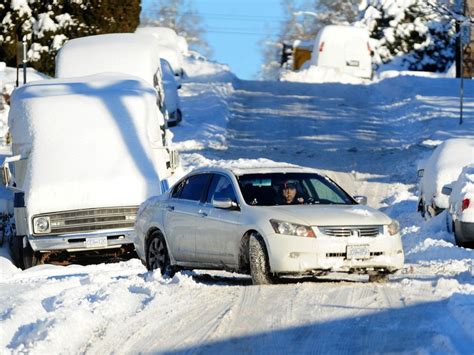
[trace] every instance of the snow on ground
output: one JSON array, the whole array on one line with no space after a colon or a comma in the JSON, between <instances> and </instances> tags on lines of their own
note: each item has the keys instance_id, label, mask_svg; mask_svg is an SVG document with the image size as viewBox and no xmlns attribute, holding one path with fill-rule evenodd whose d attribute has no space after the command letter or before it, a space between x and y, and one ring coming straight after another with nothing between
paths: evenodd
<instances>
[{"instance_id":1,"label":"snow on ground","mask_svg":"<svg viewBox=\"0 0 474 355\"><path fill-rule=\"evenodd\" d=\"M365 276L331 275L317 279L286 280L286 284L253 287L248 276L221 272L196 271L179 273L172 279L164 278L157 272L148 273L137 259L119 263L67 267L44 265L22 272L12 265L5 247L0 250L0 350L6 353L128 353L149 352L172 353L280 353L284 352L319 353L471 353L474 346L474 291L473 250L456 247L452 236L446 232L444 213L426 223L416 212L416 171L418 161L429 155L435 145L451 137L471 137L474 126L474 83L466 82L466 123L457 125L459 83L453 79L401 75L368 85L318 84L240 81L222 67L205 61L195 61L184 65L189 79L183 83L182 95L184 122L173 129L175 144L180 149L184 171L205 164L230 165L234 164L263 165L271 161L292 163L316 168L330 174L352 193L368 194L369 202L400 221L407 266L391 278L388 284L369 284Z\"/></svg>"}]
</instances>

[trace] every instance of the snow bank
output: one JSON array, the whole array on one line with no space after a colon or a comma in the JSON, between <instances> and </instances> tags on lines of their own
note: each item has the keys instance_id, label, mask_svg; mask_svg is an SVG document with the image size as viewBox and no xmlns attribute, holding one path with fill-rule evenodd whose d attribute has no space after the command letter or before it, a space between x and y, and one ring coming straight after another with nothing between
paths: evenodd
<instances>
[{"instance_id":1,"label":"snow bank","mask_svg":"<svg viewBox=\"0 0 474 355\"><path fill-rule=\"evenodd\" d=\"M474 223L474 164L465 167L464 168L456 181L452 184L452 192L449 198L449 204L453 209L456 214L461 217L461 221ZM470 202L469 207L462 211L462 201L467 198Z\"/></svg>"},{"instance_id":2,"label":"snow bank","mask_svg":"<svg viewBox=\"0 0 474 355\"><path fill-rule=\"evenodd\" d=\"M160 57L159 53L160 47L158 42L153 36L127 33L116 33L78 38L68 41L61 49L56 58L56 77L61 78L85 76L105 72L112 72L123 73L139 77L143 80L147 81L150 85L154 85L154 75L158 71L160 63L159 61Z\"/></svg>"},{"instance_id":3,"label":"snow bank","mask_svg":"<svg viewBox=\"0 0 474 355\"><path fill-rule=\"evenodd\" d=\"M190 52L189 56L185 58L184 63L184 69L186 73L190 78L191 81L196 82L231 82L237 78L230 70L229 66L215 62L211 61L199 54L195 52Z\"/></svg>"},{"instance_id":4,"label":"snow bank","mask_svg":"<svg viewBox=\"0 0 474 355\"><path fill-rule=\"evenodd\" d=\"M160 193L158 172L166 171L163 167L165 163L160 126L165 122L156 104L156 91L140 79L124 75L103 74L75 79L58 79L32 83L21 87L13 93L9 119L11 126L14 153L29 156L24 182L21 176L16 176L25 192L25 198L30 214L84 208L138 205L151 195Z\"/></svg>"},{"instance_id":5,"label":"snow bank","mask_svg":"<svg viewBox=\"0 0 474 355\"><path fill-rule=\"evenodd\" d=\"M359 78L343 72L341 69L337 68L323 67L311 65L308 69L297 71L285 71L281 73L280 81L285 81L309 83L328 83L335 82L333 83L354 84L362 84L371 82L367 79Z\"/></svg>"},{"instance_id":6,"label":"snow bank","mask_svg":"<svg viewBox=\"0 0 474 355\"><path fill-rule=\"evenodd\" d=\"M449 139L435 149L431 156L426 163L420 189L425 201L425 205L429 205L433 202L440 208L448 208L448 196L441 193L442 187L447 184L451 183L457 179L464 166L474 163L474 139L456 138L458 139Z\"/></svg>"}]
</instances>

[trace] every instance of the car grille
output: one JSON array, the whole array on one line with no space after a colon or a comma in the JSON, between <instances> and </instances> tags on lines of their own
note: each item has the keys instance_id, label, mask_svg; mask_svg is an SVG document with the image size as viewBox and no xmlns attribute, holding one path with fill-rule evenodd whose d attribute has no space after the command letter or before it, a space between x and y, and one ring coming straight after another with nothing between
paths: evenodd
<instances>
[{"instance_id":1,"label":"car grille","mask_svg":"<svg viewBox=\"0 0 474 355\"><path fill-rule=\"evenodd\" d=\"M128 206L126 207L112 207L77 210L38 215L33 217L45 216L50 217L51 230L51 234L61 234L87 232L91 232L108 229L133 228L138 210L138 206Z\"/></svg>"},{"instance_id":2,"label":"car grille","mask_svg":"<svg viewBox=\"0 0 474 355\"><path fill-rule=\"evenodd\" d=\"M337 237L349 237L352 235L356 235L360 237L375 237L378 235L383 233L383 227L381 226L332 226L330 227L318 227L319 230L324 234L328 236Z\"/></svg>"}]
</instances>

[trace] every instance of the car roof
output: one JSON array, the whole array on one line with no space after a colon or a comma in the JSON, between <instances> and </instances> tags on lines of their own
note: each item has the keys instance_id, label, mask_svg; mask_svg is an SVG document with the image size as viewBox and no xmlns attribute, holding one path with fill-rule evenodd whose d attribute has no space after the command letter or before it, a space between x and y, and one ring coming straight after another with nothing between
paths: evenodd
<instances>
[{"instance_id":1,"label":"car roof","mask_svg":"<svg viewBox=\"0 0 474 355\"><path fill-rule=\"evenodd\" d=\"M232 174L236 176L239 176L251 174L259 174L282 173L314 173L318 174L323 175L323 174L315 169L309 168L293 165L282 165L266 165L258 167L231 166L229 167L213 166L209 166L203 167L196 169L189 173L189 175L200 173L217 173Z\"/></svg>"}]
</instances>

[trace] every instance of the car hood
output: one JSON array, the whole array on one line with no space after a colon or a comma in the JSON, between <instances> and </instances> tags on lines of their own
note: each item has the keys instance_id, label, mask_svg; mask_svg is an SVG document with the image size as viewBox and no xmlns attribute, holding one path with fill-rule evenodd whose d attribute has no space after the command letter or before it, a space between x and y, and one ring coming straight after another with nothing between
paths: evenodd
<instances>
[{"instance_id":1,"label":"car hood","mask_svg":"<svg viewBox=\"0 0 474 355\"><path fill-rule=\"evenodd\" d=\"M269 217L275 219L284 220L296 223L303 223L307 225L318 226L330 226L373 225L383 225L391 223L391 218L379 211L373 208L365 206L357 205L292 205L290 206L277 206L267 207Z\"/></svg>"}]
</instances>

